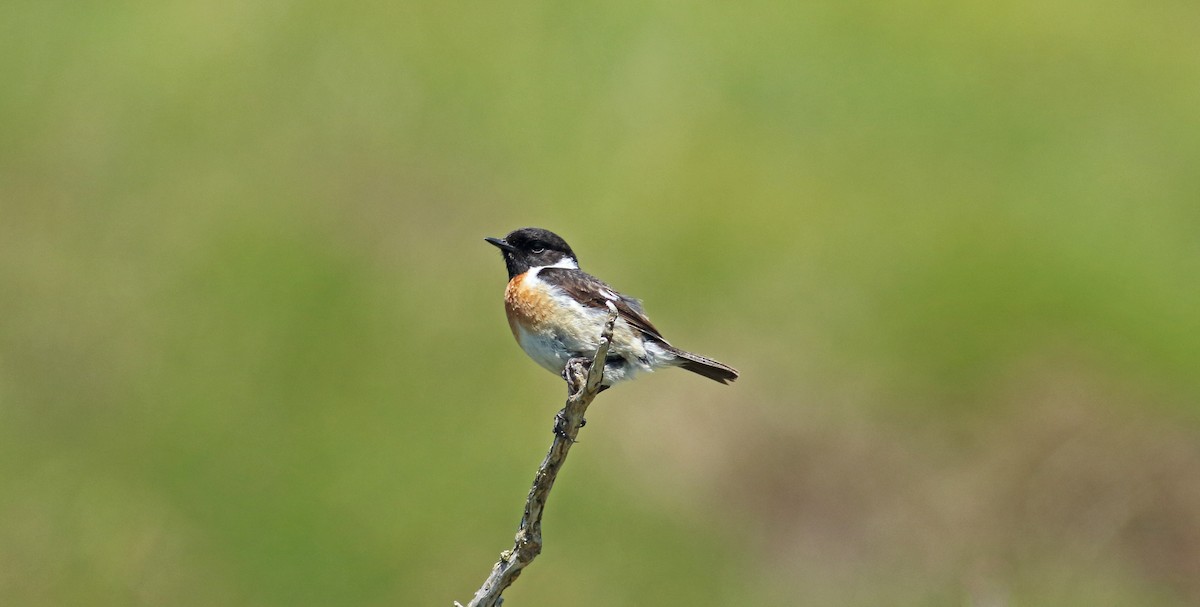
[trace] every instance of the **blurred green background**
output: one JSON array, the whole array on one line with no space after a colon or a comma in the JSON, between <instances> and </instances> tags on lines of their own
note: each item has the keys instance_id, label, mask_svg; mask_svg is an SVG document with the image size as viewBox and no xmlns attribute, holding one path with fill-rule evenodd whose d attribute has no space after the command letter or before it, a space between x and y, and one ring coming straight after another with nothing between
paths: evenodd
<instances>
[{"instance_id":1,"label":"blurred green background","mask_svg":"<svg viewBox=\"0 0 1200 607\"><path fill-rule=\"evenodd\" d=\"M481 238L530 224L554 229L575 246L585 268L646 301L653 320L677 344L738 366L744 377L731 388L668 371L603 394L547 508L545 553L506 595L509 605L1200 605L1200 29L1200 5L1190 2L746 2L724 5L659 2L559 3L73 2L13 0L0 7L0 605L442 605L468 600L511 537L565 389L517 350L502 317L502 260Z\"/></svg>"}]
</instances>

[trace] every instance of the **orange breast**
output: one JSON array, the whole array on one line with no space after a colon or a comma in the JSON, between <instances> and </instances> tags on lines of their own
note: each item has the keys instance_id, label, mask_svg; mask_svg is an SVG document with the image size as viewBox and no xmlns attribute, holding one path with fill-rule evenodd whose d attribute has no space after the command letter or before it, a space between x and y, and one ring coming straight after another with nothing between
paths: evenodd
<instances>
[{"instance_id":1,"label":"orange breast","mask_svg":"<svg viewBox=\"0 0 1200 607\"><path fill-rule=\"evenodd\" d=\"M527 273L515 276L507 285L505 293L505 303L506 313L511 330L515 338L520 339L518 327L523 327L526 331L535 332L542 328L548 320L553 310L553 304L545 288L539 288L540 281L535 278L529 279Z\"/></svg>"}]
</instances>

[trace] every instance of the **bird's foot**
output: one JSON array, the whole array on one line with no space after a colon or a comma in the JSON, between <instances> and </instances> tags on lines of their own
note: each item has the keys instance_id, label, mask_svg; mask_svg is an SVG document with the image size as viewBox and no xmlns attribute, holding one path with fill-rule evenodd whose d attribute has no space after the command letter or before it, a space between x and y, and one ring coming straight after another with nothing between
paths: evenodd
<instances>
[{"instance_id":1,"label":"bird's foot","mask_svg":"<svg viewBox=\"0 0 1200 607\"><path fill-rule=\"evenodd\" d=\"M570 381L570 370L573 366L578 365L583 369L585 373L589 370L592 362L590 358L584 357L572 357L567 361L560 375L566 380Z\"/></svg>"},{"instance_id":2,"label":"bird's foot","mask_svg":"<svg viewBox=\"0 0 1200 607\"><path fill-rule=\"evenodd\" d=\"M591 359L584 357L572 357L567 362L562 370L561 375L568 387L568 394L573 395L582 392L586 384L590 369L591 363Z\"/></svg>"}]
</instances>

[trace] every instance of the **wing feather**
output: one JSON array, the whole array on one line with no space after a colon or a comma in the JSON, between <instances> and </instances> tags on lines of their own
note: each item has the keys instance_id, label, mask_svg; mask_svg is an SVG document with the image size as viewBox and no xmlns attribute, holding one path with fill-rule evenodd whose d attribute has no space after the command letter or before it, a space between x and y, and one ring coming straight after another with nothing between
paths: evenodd
<instances>
[{"instance_id":1,"label":"wing feather","mask_svg":"<svg viewBox=\"0 0 1200 607\"><path fill-rule=\"evenodd\" d=\"M646 316L640 301L624 296L599 279L578 269L546 267L538 273L538 278L561 289L585 306L606 310L609 301L615 305L621 318L644 334L666 344L666 340Z\"/></svg>"}]
</instances>

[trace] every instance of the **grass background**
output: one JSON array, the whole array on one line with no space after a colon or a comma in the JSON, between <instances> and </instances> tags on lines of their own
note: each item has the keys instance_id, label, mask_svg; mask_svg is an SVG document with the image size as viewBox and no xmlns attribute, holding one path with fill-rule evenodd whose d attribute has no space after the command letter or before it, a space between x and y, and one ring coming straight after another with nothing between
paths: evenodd
<instances>
[{"instance_id":1,"label":"grass background","mask_svg":"<svg viewBox=\"0 0 1200 607\"><path fill-rule=\"evenodd\" d=\"M744 377L728 389L682 373L663 373L604 394L547 511L545 553L506 596L513 605L1184 605L1200 603L1200 120L1200 8L1189 2L747 2L724 6L654 2L366 3L349 7L317 2L16 2L0 5L0 549L0 603L7 605L443 605L468 600L510 538L564 389L514 347L501 315L502 262L481 238L536 224L564 234L589 270L646 301L654 321L678 344L734 364Z\"/></svg>"}]
</instances>

